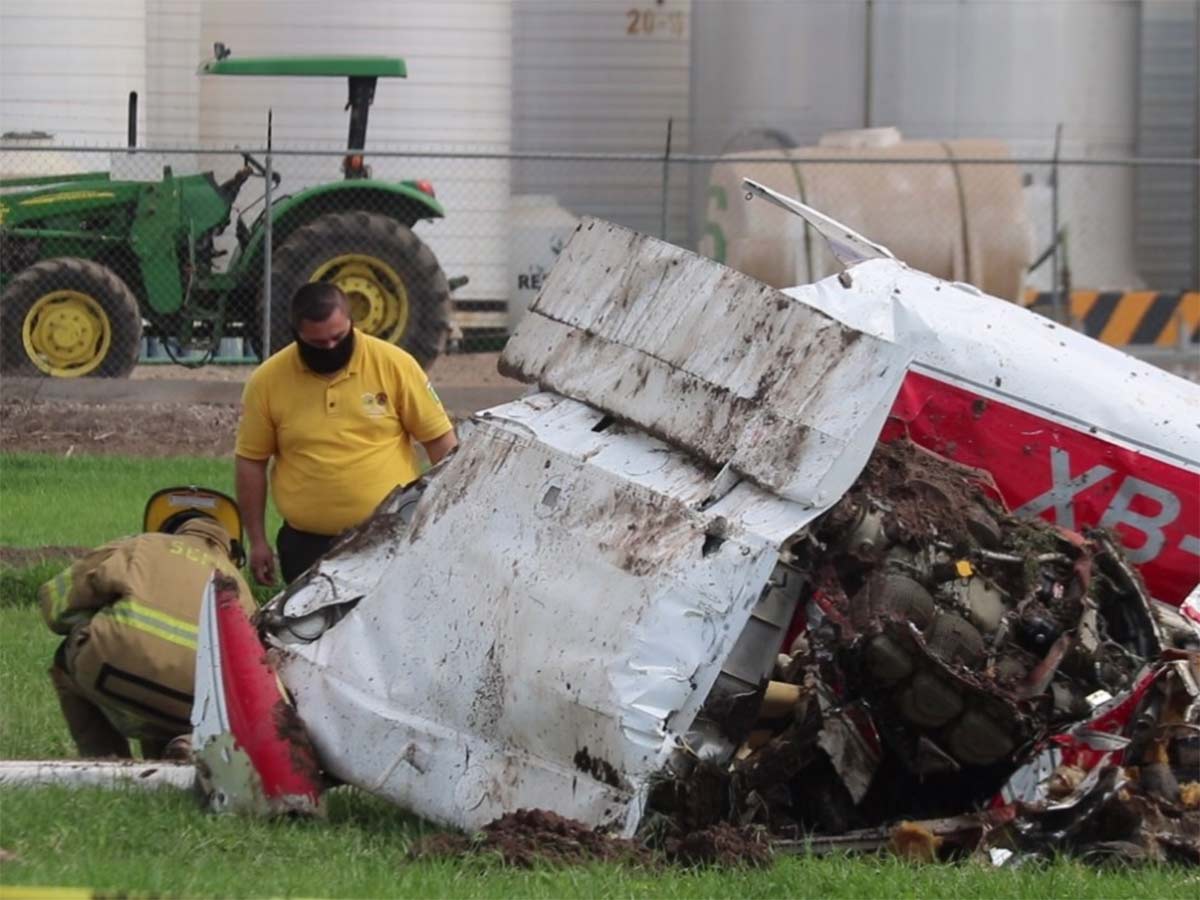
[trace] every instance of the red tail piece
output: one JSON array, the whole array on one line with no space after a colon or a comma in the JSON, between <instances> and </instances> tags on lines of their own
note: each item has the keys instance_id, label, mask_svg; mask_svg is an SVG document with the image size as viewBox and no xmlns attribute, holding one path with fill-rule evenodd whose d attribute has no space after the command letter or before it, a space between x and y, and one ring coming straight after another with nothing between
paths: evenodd
<instances>
[{"instance_id":1,"label":"red tail piece","mask_svg":"<svg viewBox=\"0 0 1200 900\"><path fill-rule=\"evenodd\" d=\"M217 574L210 586L201 611L193 721L198 769L212 808L218 811L232 810L266 814L318 811L322 787L315 752L299 718L287 700L255 630L240 604L236 583Z\"/></svg>"}]
</instances>

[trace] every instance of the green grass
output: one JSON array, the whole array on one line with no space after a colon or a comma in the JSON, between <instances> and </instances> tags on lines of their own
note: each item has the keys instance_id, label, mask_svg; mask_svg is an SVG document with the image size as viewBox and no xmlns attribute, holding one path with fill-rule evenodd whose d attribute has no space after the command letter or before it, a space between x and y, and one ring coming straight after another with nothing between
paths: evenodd
<instances>
[{"instance_id":1,"label":"green grass","mask_svg":"<svg viewBox=\"0 0 1200 900\"><path fill-rule=\"evenodd\" d=\"M7 607L24 607L36 604L36 594L40 585L53 577L67 565L67 557L61 560L48 561L21 568L16 568L0 565L0 609Z\"/></svg>"},{"instance_id":2,"label":"green grass","mask_svg":"<svg viewBox=\"0 0 1200 900\"><path fill-rule=\"evenodd\" d=\"M67 459L36 453L0 453L0 546L20 548L57 547L93 547L140 531L146 501L155 491L171 486L194 484L234 494L232 461L207 458L135 459L118 457L79 456ZM62 569L61 563L48 561L19 569L0 563L0 607L33 603L39 585ZM270 500L267 506L267 533L272 538L282 522ZM250 583L260 604L276 592Z\"/></svg>"},{"instance_id":3,"label":"green grass","mask_svg":"<svg viewBox=\"0 0 1200 900\"><path fill-rule=\"evenodd\" d=\"M207 458L141 459L79 456L66 459L51 455L2 453L0 457L0 545L14 547L67 546L93 546L140 530L145 503L152 493L165 487L193 484L214 488L233 495L233 461ZM273 535L280 523L273 510L268 511L268 534Z\"/></svg>"},{"instance_id":4,"label":"green grass","mask_svg":"<svg viewBox=\"0 0 1200 900\"><path fill-rule=\"evenodd\" d=\"M646 897L777 896L963 898L990 897L1196 897L1200 884L1194 872L1162 868L1102 873L1069 861L1002 872L973 865L913 867L892 859L781 859L768 870L649 871L612 865L524 871L505 869L489 859L411 862L405 857L412 841L431 828L377 799L344 788L331 793L326 820L268 822L206 815L187 793L43 789L0 790L0 847L17 855L17 861L0 863L0 886L48 885L174 896L309 896ZM0 544L15 546L90 546L137 530L145 497L158 487L196 481L230 491L230 465L212 460L44 459L0 454ZM24 569L0 571L0 758L55 758L75 755L46 672L58 638L43 627L32 599L38 585L57 571L57 564L46 563Z\"/></svg>"},{"instance_id":5,"label":"green grass","mask_svg":"<svg viewBox=\"0 0 1200 900\"><path fill-rule=\"evenodd\" d=\"M55 758L75 756L75 749L60 713L56 696L47 673L55 650L61 638L46 629L36 608L27 606L23 608L0 607L0 759Z\"/></svg>"},{"instance_id":6,"label":"green grass","mask_svg":"<svg viewBox=\"0 0 1200 900\"><path fill-rule=\"evenodd\" d=\"M5 791L0 826L0 845L20 858L0 868L0 882L7 885L31 884L88 887L104 891L194 896L425 897L717 897L863 897L970 898L993 897L1035 898L1196 897L1198 882L1193 874L1168 868L1103 873L1066 861L1008 871L991 870L975 864L917 867L889 859L782 859L767 870L649 870L612 865L526 870L505 869L489 859L411 862L405 857L412 840L430 829L380 801L344 789L331 793L326 820L266 822L200 814L186 793L45 789Z\"/></svg>"}]
</instances>

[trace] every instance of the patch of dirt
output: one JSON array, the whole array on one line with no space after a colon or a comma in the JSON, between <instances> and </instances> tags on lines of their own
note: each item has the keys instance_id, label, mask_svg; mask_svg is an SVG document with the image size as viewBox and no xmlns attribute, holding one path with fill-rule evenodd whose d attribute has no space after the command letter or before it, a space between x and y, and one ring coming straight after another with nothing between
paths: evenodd
<instances>
[{"instance_id":1,"label":"patch of dirt","mask_svg":"<svg viewBox=\"0 0 1200 900\"><path fill-rule=\"evenodd\" d=\"M40 452L69 456L77 454L152 457L190 456L232 458L239 415L237 404L128 403L114 404L80 403L60 400L28 402L5 397L0 403L0 449L9 452ZM440 358L429 371L436 388L447 389L520 385L496 372L498 353L454 355ZM211 366L195 369L172 366L138 366L131 376L134 380L170 379L241 382L254 370L249 366Z\"/></svg>"},{"instance_id":2,"label":"patch of dirt","mask_svg":"<svg viewBox=\"0 0 1200 900\"><path fill-rule=\"evenodd\" d=\"M91 548L70 546L46 546L35 548L19 548L0 546L0 567L25 568L48 561L61 561L65 563L73 561L87 554Z\"/></svg>"},{"instance_id":3,"label":"patch of dirt","mask_svg":"<svg viewBox=\"0 0 1200 900\"><path fill-rule=\"evenodd\" d=\"M597 780L615 787L620 787L620 780L616 769L604 759L590 756L588 749L584 746L574 755L573 762L578 769L590 775Z\"/></svg>"},{"instance_id":4,"label":"patch of dirt","mask_svg":"<svg viewBox=\"0 0 1200 900\"><path fill-rule=\"evenodd\" d=\"M44 452L68 456L80 454L156 457L188 456L232 458L239 411L236 406L164 404L95 405L60 401L53 402L5 400L0 403L0 445L6 452Z\"/></svg>"},{"instance_id":5,"label":"patch of dirt","mask_svg":"<svg viewBox=\"0 0 1200 900\"><path fill-rule=\"evenodd\" d=\"M451 834L438 834L421 839L409 853L414 859L451 858L498 855L505 865L529 869L536 865L566 866L597 862L614 862L650 866L657 862L654 854L632 841L613 837L596 831L577 821L565 818L551 811L522 809L505 815L489 824L475 837Z\"/></svg>"},{"instance_id":6,"label":"patch of dirt","mask_svg":"<svg viewBox=\"0 0 1200 900\"><path fill-rule=\"evenodd\" d=\"M454 354L441 356L428 368L427 373L435 387L481 387L499 385L515 385L519 383L500 375L497 368L499 352L490 353ZM255 367L251 365L211 365L198 368L189 368L177 365L142 365L135 367L130 377L134 380L152 380L163 379L201 381L242 382L247 380Z\"/></svg>"},{"instance_id":7,"label":"patch of dirt","mask_svg":"<svg viewBox=\"0 0 1200 900\"><path fill-rule=\"evenodd\" d=\"M435 387L479 387L505 385L517 386L519 382L501 375L498 370L499 352L492 353L456 354L439 357L427 371Z\"/></svg>"}]
</instances>

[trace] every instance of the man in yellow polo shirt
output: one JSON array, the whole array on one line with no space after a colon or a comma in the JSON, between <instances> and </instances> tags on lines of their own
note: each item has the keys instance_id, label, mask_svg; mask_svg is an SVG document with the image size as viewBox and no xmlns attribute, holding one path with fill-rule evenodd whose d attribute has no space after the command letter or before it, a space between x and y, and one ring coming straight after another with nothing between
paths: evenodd
<instances>
[{"instance_id":1,"label":"man in yellow polo shirt","mask_svg":"<svg viewBox=\"0 0 1200 900\"><path fill-rule=\"evenodd\" d=\"M237 496L247 534L251 570L258 583L274 583L274 559L265 533L264 514L270 460L270 489L285 523L276 537L283 580L291 582L322 555L341 531L363 522L394 487L415 480L421 473L412 440L422 443L431 461L437 463L458 444L452 425L420 365L405 350L354 329L347 295L330 283L305 284L292 299L290 316L295 341L266 360L247 381L235 452Z\"/></svg>"}]
</instances>

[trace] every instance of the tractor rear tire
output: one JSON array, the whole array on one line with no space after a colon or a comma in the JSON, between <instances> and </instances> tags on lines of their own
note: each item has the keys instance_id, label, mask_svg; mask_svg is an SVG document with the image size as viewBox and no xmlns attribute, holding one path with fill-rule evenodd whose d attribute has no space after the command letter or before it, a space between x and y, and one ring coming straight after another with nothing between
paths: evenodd
<instances>
[{"instance_id":1,"label":"tractor rear tire","mask_svg":"<svg viewBox=\"0 0 1200 900\"><path fill-rule=\"evenodd\" d=\"M443 351L449 328L450 289L444 273L432 251L404 224L386 215L358 211L323 215L291 233L274 254L272 265L271 352L277 352L293 340L289 318L291 296L305 283L330 280L350 295L354 320L363 331L398 345L413 355L422 366L428 366Z\"/></svg>"},{"instance_id":2,"label":"tractor rear tire","mask_svg":"<svg viewBox=\"0 0 1200 900\"><path fill-rule=\"evenodd\" d=\"M4 374L61 377L101 377L118 378L128 376L139 358L143 327L137 299L126 283L108 267L86 259L64 257L43 260L25 269L10 282L0 297L0 321L3 335L0 341L0 369Z\"/></svg>"}]
</instances>

